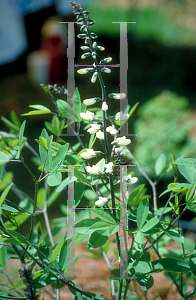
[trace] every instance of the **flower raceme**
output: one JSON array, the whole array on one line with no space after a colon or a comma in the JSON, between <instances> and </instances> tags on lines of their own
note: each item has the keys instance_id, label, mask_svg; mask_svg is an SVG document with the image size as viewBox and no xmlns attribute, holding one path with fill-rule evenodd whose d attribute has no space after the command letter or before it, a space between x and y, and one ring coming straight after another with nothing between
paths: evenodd
<instances>
[{"instance_id":1,"label":"flower raceme","mask_svg":"<svg viewBox=\"0 0 196 300\"><path fill-rule=\"evenodd\" d=\"M124 136L122 137L120 137L116 139L116 140L111 143L113 144L117 144L119 146L126 146L130 144L131 142L131 140L130 139L126 139L126 137Z\"/></svg>"},{"instance_id":2,"label":"flower raceme","mask_svg":"<svg viewBox=\"0 0 196 300\"><path fill-rule=\"evenodd\" d=\"M108 198L104 197L99 197L99 201L98 199L95 203L96 206L102 207L103 206L109 201Z\"/></svg>"}]
</instances>

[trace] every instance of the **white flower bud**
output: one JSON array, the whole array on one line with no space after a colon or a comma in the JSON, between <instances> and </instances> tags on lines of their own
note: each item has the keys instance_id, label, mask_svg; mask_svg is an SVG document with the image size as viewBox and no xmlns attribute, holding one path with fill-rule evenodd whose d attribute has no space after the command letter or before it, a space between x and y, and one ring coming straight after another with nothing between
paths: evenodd
<instances>
[{"instance_id":1,"label":"white flower bud","mask_svg":"<svg viewBox=\"0 0 196 300\"><path fill-rule=\"evenodd\" d=\"M114 144L118 144L120 146L125 146L130 144L131 142L131 140L130 139L126 139L126 137L124 136L122 137L120 137L116 139L116 140L111 143Z\"/></svg>"},{"instance_id":2,"label":"white flower bud","mask_svg":"<svg viewBox=\"0 0 196 300\"><path fill-rule=\"evenodd\" d=\"M94 118L94 113L90 112L91 111L86 111L86 113L80 113L81 118L88 121L92 121Z\"/></svg>"},{"instance_id":3,"label":"white flower bud","mask_svg":"<svg viewBox=\"0 0 196 300\"><path fill-rule=\"evenodd\" d=\"M78 34L77 37L83 39L84 39L88 36L84 33L80 33L82 34Z\"/></svg>"},{"instance_id":4,"label":"white flower bud","mask_svg":"<svg viewBox=\"0 0 196 300\"><path fill-rule=\"evenodd\" d=\"M95 124L91 124L91 128L90 128L86 131L90 133L90 134L94 134L95 133L100 129L101 125Z\"/></svg>"},{"instance_id":5,"label":"white flower bud","mask_svg":"<svg viewBox=\"0 0 196 300\"><path fill-rule=\"evenodd\" d=\"M128 186L129 185L136 183L138 180L138 178L137 177L133 177L130 175L126 176L124 176L122 180L123 182L127 182Z\"/></svg>"},{"instance_id":6,"label":"white flower bud","mask_svg":"<svg viewBox=\"0 0 196 300\"><path fill-rule=\"evenodd\" d=\"M100 130L96 133L96 137L100 139L104 139L104 133Z\"/></svg>"},{"instance_id":7,"label":"white flower bud","mask_svg":"<svg viewBox=\"0 0 196 300\"><path fill-rule=\"evenodd\" d=\"M115 148L115 153L119 155L126 156L129 154L129 150L126 149L126 148L122 146L118 148Z\"/></svg>"},{"instance_id":8,"label":"white flower bud","mask_svg":"<svg viewBox=\"0 0 196 300\"><path fill-rule=\"evenodd\" d=\"M106 131L113 135L116 135L118 133L118 129L117 131L113 125L108 127L107 126Z\"/></svg>"},{"instance_id":9,"label":"white flower bud","mask_svg":"<svg viewBox=\"0 0 196 300\"><path fill-rule=\"evenodd\" d=\"M97 206L101 207L105 205L109 200L105 197L99 197L99 201L98 199L95 203L96 207Z\"/></svg>"},{"instance_id":10,"label":"white flower bud","mask_svg":"<svg viewBox=\"0 0 196 300\"><path fill-rule=\"evenodd\" d=\"M91 49L87 46L81 46L80 48L83 50L89 50Z\"/></svg>"},{"instance_id":11,"label":"white flower bud","mask_svg":"<svg viewBox=\"0 0 196 300\"><path fill-rule=\"evenodd\" d=\"M105 49L105 48L101 46L97 46L96 49L97 50L104 51Z\"/></svg>"},{"instance_id":12,"label":"white flower bud","mask_svg":"<svg viewBox=\"0 0 196 300\"><path fill-rule=\"evenodd\" d=\"M126 96L126 94L124 93L111 93L107 96L110 98L121 100L125 98Z\"/></svg>"},{"instance_id":13,"label":"white flower bud","mask_svg":"<svg viewBox=\"0 0 196 300\"><path fill-rule=\"evenodd\" d=\"M89 106L94 104L95 102L96 104L96 98L88 98L90 99L86 99L82 102L87 106Z\"/></svg>"},{"instance_id":14,"label":"white flower bud","mask_svg":"<svg viewBox=\"0 0 196 300\"><path fill-rule=\"evenodd\" d=\"M92 149L86 149L86 152L83 152L79 155L84 159L90 159L96 156L97 154L97 150L96 152Z\"/></svg>"},{"instance_id":15,"label":"white flower bud","mask_svg":"<svg viewBox=\"0 0 196 300\"><path fill-rule=\"evenodd\" d=\"M103 101L102 105L101 110L106 111L108 110L108 106L105 101L104 103Z\"/></svg>"},{"instance_id":16,"label":"white flower bud","mask_svg":"<svg viewBox=\"0 0 196 300\"><path fill-rule=\"evenodd\" d=\"M97 70L96 73L95 71L92 77L91 80L92 83L96 83L94 82L96 81L98 74Z\"/></svg>"}]
</instances>

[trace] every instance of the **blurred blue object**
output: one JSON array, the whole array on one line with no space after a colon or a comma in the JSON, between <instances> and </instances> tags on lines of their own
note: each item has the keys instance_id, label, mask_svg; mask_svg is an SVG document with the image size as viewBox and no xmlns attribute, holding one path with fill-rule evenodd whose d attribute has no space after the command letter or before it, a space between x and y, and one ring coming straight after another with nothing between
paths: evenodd
<instances>
[{"instance_id":1,"label":"blurred blue object","mask_svg":"<svg viewBox=\"0 0 196 300\"><path fill-rule=\"evenodd\" d=\"M69 0L0 0L0 66L6 64L14 62L15 60L27 50L28 45L25 27L24 20L24 15L29 14L48 7L55 6L56 12L62 16L66 16L71 14L72 12L71 6ZM84 6L90 4L95 0L76 0L75 2Z\"/></svg>"}]
</instances>

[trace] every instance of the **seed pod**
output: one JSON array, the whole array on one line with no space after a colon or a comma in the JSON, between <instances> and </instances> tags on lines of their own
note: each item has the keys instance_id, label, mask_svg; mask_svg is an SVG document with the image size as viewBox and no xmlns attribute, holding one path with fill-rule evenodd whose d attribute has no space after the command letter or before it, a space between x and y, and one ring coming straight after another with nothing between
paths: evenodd
<instances>
[{"instance_id":1,"label":"seed pod","mask_svg":"<svg viewBox=\"0 0 196 300\"><path fill-rule=\"evenodd\" d=\"M86 74L95 70L92 68L83 68L85 69L81 69L77 71L78 73L84 75L82 74Z\"/></svg>"},{"instance_id":2,"label":"seed pod","mask_svg":"<svg viewBox=\"0 0 196 300\"><path fill-rule=\"evenodd\" d=\"M100 61L99 64L103 64L108 63L112 60L112 57L107 57L109 58L105 58Z\"/></svg>"},{"instance_id":3,"label":"seed pod","mask_svg":"<svg viewBox=\"0 0 196 300\"><path fill-rule=\"evenodd\" d=\"M90 56L92 54L89 52L84 53L81 57L83 59L84 59Z\"/></svg>"},{"instance_id":4,"label":"seed pod","mask_svg":"<svg viewBox=\"0 0 196 300\"><path fill-rule=\"evenodd\" d=\"M83 50L89 50L91 49L87 46L81 46L80 48Z\"/></svg>"},{"instance_id":5,"label":"seed pod","mask_svg":"<svg viewBox=\"0 0 196 300\"><path fill-rule=\"evenodd\" d=\"M107 73L111 73L111 70L108 68L103 67L102 69L101 67L101 72Z\"/></svg>"},{"instance_id":6,"label":"seed pod","mask_svg":"<svg viewBox=\"0 0 196 300\"><path fill-rule=\"evenodd\" d=\"M91 80L92 83L95 83L98 75L98 74L97 70L96 73L95 71L92 77Z\"/></svg>"},{"instance_id":7,"label":"seed pod","mask_svg":"<svg viewBox=\"0 0 196 300\"><path fill-rule=\"evenodd\" d=\"M92 39L96 39L98 36L94 33L90 33L90 35Z\"/></svg>"},{"instance_id":8,"label":"seed pod","mask_svg":"<svg viewBox=\"0 0 196 300\"><path fill-rule=\"evenodd\" d=\"M92 52L92 54L91 54L94 60L95 58L96 60L96 52Z\"/></svg>"},{"instance_id":9,"label":"seed pod","mask_svg":"<svg viewBox=\"0 0 196 300\"><path fill-rule=\"evenodd\" d=\"M88 36L84 33L80 34L78 34L77 37L82 39L86 39L87 37Z\"/></svg>"},{"instance_id":10,"label":"seed pod","mask_svg":"<svg viewBox=\"0 0 196 300\"><path fill-rule=\"evenodd\" d=\"M96 50L104 51L106 49L104 47L100 46L96 46Z\"/></svg>"},{"instance_id":11,"label":"seed pod","mask_svg":"<svg viewBox=\"0 0 196 300\"><path fill-rule=\"evenodd\" d=\"M90 40L90 38L88 36L85 40L85 44L89 44Z\"/></svg>"}]
</instances>

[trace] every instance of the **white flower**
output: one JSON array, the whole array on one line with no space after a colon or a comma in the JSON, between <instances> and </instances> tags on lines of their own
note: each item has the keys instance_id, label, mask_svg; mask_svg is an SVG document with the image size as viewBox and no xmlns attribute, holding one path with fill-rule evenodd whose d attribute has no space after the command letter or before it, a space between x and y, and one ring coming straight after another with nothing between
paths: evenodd
<instances>
[{"instance_id":1,"label":"white flower","mask_svg":"<svg viewBox=\"0 0 196 300\"><path fill-rule=\"evenodd\" d=\"M121 111L117 113L115 117L115 120L119 120L120 118L121 121L126 120L128 120L129 114L123 114L123 112Z\"/></svg>"},{"instance_id":2,"label":"white flower","mask_svg":"<svg viewBox=\"0 0 196 300\"><path fill-rule=\"evenodd\" d=\"M137 177L133 177L130 175L126 176L124 176L122 180L123 182L127 182L128 186L129 185L136 183L138 180L138 178Z\"/></svg>"},{"instance_id":3,"label":"white flower","mask_svg":"<svg viewBox=\"0 0 196 300\"><path fill-rule=\"evenodd\" d=\"M90 166L85 167L86 171L92 175L99 175L100 169L100 167L96 167L94 164L91 168Z\"/></svg>"},{"instance_id":4,"label":"white flower","mask_svg":"<svg viewBox=\"0 0 196 300\"><path fill-rule=\"evenodd\" d=\"M96 133L96 137L100 139L104 139L104 133L100 130Z\"/></svg>"},{"instance_id":5,"label":"white flower","mask_svg":"<svg viewBox=\"0 0 196 300\"><path fill-rule=\"evenodd\" d=\"M110 98L122 100L123 99L127 96L126 95L125 93L111 93L107 96Z\"/></svg>"},{"instance_id":6,"label":"white flower","mask_svg":"<svg viewBox=\"0 0 196 300\"><path fill-rule=\"evenodd\" d=\"M112 170L113 164L113 162L109 162L111 163L105 164L106 170L105 172L108 173L112 174L113 172L113 168Z\"/></svg>"},{"instance_id":7,"label":"white flower","mask_svg":"<svg viewBox=\"0 0 196 300\"><path fill-rule=\"evenodd\" d=\"M120 155L127 156L129 154L129 150L128 150L124 147L122 146L118 148L115 148L115 153Z\"/></svg>"},{"instance_id":8,"label":"white flower","mask_svg":"<svg viewBox=\"0 0 196 300\"><path fill-rule=\"evenodd\" d=\"M125 146L130 144L131 142L131 140L130 139L126 139L126 137L124 136L122 137L120 137L116 139L116 140L111 143L114 144L118 144L120 146Z\"/></svg>"},{"instance_id":9,"label":"white flower","mask_svg":"<svg viewBox=\"0 0 196 300\"><path fill-rule=\"evenodd\" d=\"M85 69L81 69L77 70L77 73L82 74L86 74L93 71L95 69L91 68L83 68Z\"/></svg>"},{"instance_id":10,"label":"white flower","mask_svg":"<svg viewBox=\"0 0 196 300\"><path fill-rule=\"evenodd\" d=\"M92 121L94 118L94 113L90 112L91 111L86 111L86 113L80 113L80 115L82 118L83 119L88 121Z\"/></svg>"},{"instance_id":11,"label":"white flower","mask_svg":"<svg viewBox=\"0 0 196 300\"><path fill-rule=\"evenodd\" d=\"M91 124L91 127L86 131L90 133L90 134L94 134L95 133L100 129L101 125L95 124Z\"/></svg>"},{"instance_id":12,"label":"white flower","mask_svg":"<svg viewBox=\"0 0 196 300\"><path fill-rule=\"evenodd\" d=\"M105 205L109 200L105 197L99 197L99 201L98 199L95 203L96 207L97 206L101 207Z\"/></svg>"},{"instance_id":13,"label":"white flower","mask_svg":"<svg viewBox=\"0 0 196 300\"><path fill-rule=\"evenodd\" d=\"M118 133L118 129L117 131L113 125L108 127L107 126L106 131L113 135L116 135Z\"/></svg>"},{"instance_id":14,"label":"white flower","mask_svg":"<svg viewBox=\"0 0 196 300\"><path fill-rule=\"evenodd\" d=\"M89 98L91 99L86 99L82 102L87 106L89 106L94 104L95 102L96 104L96 99L94 98Z\"/></svg>"},{"instance_id":15,"label":"white flower","mask_svg":"<svg viewBox=\"0 0 196 300\"><path fill-rule=\"evenodd\" d=\"M105 101L104 103L103 101L101 110L106 111L108 110L108 106Z\"/></svg>"},{"instance_id":16,"label":"white flower","mask_svg":"<svg viewBox=\"0 0 196 300\"><path fill-rule=\"evenodd\" d=\"M137 182L138 180L138 178L137 177L133 177L130 175L126 176L125 175L122 179L122 183L127 183L127 185L131 185ZM119 181L116 183L120 183L120 179Z\"/></svg>"},{"instance_id":17,"label":"white flower","mask_svg":"<svg viewBox=\"0 0 196 300\"><path fill-rule=\"evenodd\" d=\"M86 152L83 152L79 155L84 159L90 159L96 156L99 151L95 151L92 149L86 149Z\"/></svg>"}]
</instances>

